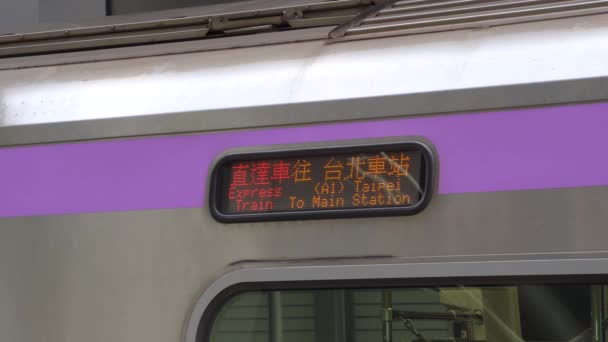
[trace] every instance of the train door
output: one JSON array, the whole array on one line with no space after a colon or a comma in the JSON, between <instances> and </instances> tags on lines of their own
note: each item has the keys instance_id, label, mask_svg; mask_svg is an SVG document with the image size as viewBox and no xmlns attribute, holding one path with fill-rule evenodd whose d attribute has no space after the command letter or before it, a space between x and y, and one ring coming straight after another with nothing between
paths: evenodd
<instances>
[{"instance_id":1,"label":"train door","mask_svg":"<svg viewBox=\"0 0 608 342\"><path fill-rule=\"evenodd\" d=\"M251 291L235 297L221 310L212 328L210 342L246 341L255 342L355 342L510 341L604 341L593 333L594 323L604 321L600 314L605 311L605 303L598 301L604 290L604 285L573 284L536 284L535 285L386 288L348 290Z\"/></svg>"},{"instance_id":2,"label":"train door","mask_svg":"<svg viewBox=\"0 0 608 342\"><path fill-rule=\"evenodd\" d=\"M608 303L606 297L608 282L601 278L552 276L535 276L416 279L377 279L321 282L315 281L270 283L244 288L216 302L199 323L195 342L448 342L479 342L484 341L499 342L604 342Z\"/></svg>"}]
</instances>

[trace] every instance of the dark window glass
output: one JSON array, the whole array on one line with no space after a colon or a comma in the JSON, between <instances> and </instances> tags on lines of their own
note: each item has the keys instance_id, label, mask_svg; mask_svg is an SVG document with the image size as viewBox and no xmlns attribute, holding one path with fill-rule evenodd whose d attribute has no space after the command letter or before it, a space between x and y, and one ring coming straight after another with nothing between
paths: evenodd
<instances>
[{"instance_id":1,"label":"dark window glass","mask_svg":"<svg viewBox=\"0 0 608 342\"><path fill-rule=\"evenodd\" d=\"M571 342L590 341L605 341L594 333L593 327L605 326L604 285L520 285L514 286L388 288L364 289L258 291L243 293L232 298L220 309L212 325L210 342L349 342L498 341L567 341Z\"/></svg>"}]
</instances>

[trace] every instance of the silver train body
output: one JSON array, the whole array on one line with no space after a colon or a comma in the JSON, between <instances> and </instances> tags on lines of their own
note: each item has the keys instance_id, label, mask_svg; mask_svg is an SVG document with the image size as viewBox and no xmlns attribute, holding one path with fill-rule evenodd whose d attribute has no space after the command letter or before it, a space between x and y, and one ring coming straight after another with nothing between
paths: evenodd
<instances>
[{"instance_id":1,"label":"silver train body","mask_svg":"<svg viewBox=\"0 0 608 342\"><path fill-rule=\"evenodd\" d=\"M328 43L326 27L229 38L233 47L207 49L205 44L221 44L221 40L197 42L200 51L179 52L188 42L146 46L148 56L126 58L136 47L0 60L0 321L0 341L101 341L196 342L202 316L217 295L244 284L299 284L352 281L438 279L508 279L525 276L571 278L608 275L606 252L608 212L608 164L605 152L608 99L608 13L499 26ZM209 172L222 154L246 149L260 151L414 139L423 138L436 149L439 175L430 205L418 215L403 216L225 224L214 220L207 205ZM247 44L257 36L265 43Z\"/></svg>"}]
</instances>

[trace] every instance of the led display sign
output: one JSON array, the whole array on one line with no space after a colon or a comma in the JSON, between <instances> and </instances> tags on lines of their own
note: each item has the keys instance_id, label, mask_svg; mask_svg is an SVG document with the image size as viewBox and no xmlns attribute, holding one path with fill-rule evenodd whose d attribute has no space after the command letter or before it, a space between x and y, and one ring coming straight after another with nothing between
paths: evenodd
<instances>
[{"instance_id":1,"label":"led display sign","mask_svg":"<svg viewBox=\"0 0 608 342\"><path fill-rule=\"evenodd\" d=\"M423 209L430 198L433 175L433 161L431 151L424 145L417 142L406 143L287 151L230 155L219 161L212 175L210 200L211 210L215 218L223 222L232 222L295 219L302 219L413 214Z\"/></svg>"}]
</instances>

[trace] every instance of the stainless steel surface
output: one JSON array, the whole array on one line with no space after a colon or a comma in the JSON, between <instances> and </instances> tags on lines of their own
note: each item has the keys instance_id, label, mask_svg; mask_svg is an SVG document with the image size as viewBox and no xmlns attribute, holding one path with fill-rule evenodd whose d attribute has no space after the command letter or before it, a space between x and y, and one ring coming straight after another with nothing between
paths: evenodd
<instances>
[{"instance_id":1,"label":"stainless steel surface","mask_svg":"<svg viewBox=\"0 0 608 342\"><path fill-rule=\"evenodd\" d=\"M583 188L448 195L436 196L428 209L418 216L293 222L254 223L225 226L212 219L207 208L8 218L0 219L0 328L2 340L15 341L71 342L76 341L193 341L197 324L208 302L229 285L250 281L537 275L608 275L607 220L608 187ZM51 66L16 69L14 65L0 65L0 102L0 145L55 143L61 141L248 128L552 104L608 99L608 65L602 57L608 54L606 14L485 29L327 45L321 41L61 66L66 60L49 58ZM251 268L237 262L251 260L284 260ZM348 257L331 261L288 262L284 259L311 259ZM386 259L358 260L373 255L394 256ZM238 271L219 277L234 262ZM247 43L237 39L232 47ZM82 61L82 54L70 61ZM264 39L262 34L250 39Z\"/></svg>"},{"instance_id":2,"label":"stainless steel surface","mask_svg":"<svg viewBox=\"0 0 608 342\"><path fill-rule=\"evenodd\" d=\"M540 20L554 19L574 16L598 14L608 12L608 1L604 0L524 1L496 1L459 0L455 1L440 1L436 2L384 8L376 14L361 21L360 25L343 30L337 29L330 33L331 37L339 41L349 37L376 37L381 34L398 35L414 34L474 28L481 28Z\"/></svg>"},{"instance_id":3,"label":"stainless steel surface","mask_svg":"<svg viewBox=\"0 0 608 342\"><path fill-rule=\"evenodd\" d=\"M190 26L181 30L171 29L162 29L150 30L143 32L131 32L119 34L114 34L96 35L87 39L77 38L49 41L40 44L24 43L17 43L7 47L0 46L0 57L7 56L37 54L53 51L66 51L93 48L114 47L131 45L136 44L143 44L173 41L187 39L199 39L205 37L209 31L208 25L198 26Z\"/></svg>"},{"instance_id":4,"label":"stainless steel surface","mask_svg":"<svg viewBox=\"0 0 608 342\"><path fill-rule=\"evenodd\" d=\"M428 1L420 3L409 3L401 1L397 2L394 7L400 9L412 11L434 9L438 9L471 5L481 3L494 1L492 0L439 0L437 1ZM553 2L560 1L558 0L553 0Z\"/></svg>"},{"instance_id":5,"label":"stainless steel surface","mask_svg":"<svg viewBox=\"0 0 608 342\"><path fill-rule=\"evenodd\" d=\"M0 70L5 70L29 68L44 66L53 66L104 61L114 61L154 56L176 55L195 52L222 50L247 47L271 45L325 39L332 27L313 27L315 28L287 31L277 31L244 36L233 37L228 34L220 39L190 40L182 42L165 42L161 44L155 44L132 47L116 47L92 51L85 51L65 52L58 54L25 56L19 57L8 57L0 59ZM317 19L302 19L305 21Z\"/></svg>"},{"instance_id":6,"label":"stainless steel surface","mask_svg":"<svg viewBox=\"0 0 608 342\"><path fill-rule=\"evenodd\" d=\"M418 4L433 3L437 1L435 0L398 0L395 4L394 6L397 7L405 6L409 6L413 4Z\"/></svg>"},{"instance_id":7,"label":"stainless steel surface","mask_svg":"<svg viewBox=\"0 0 608 342\"><path fill-rule=\"evenodd\" d=\"M156 115L92 120L21 125L0 127L0 146L6 146L61 141L66 141L174 133L200 132L234 128L239 129L243 128L316 123L360 119L373 119L378 118L480 110L487 109L530 106L608 100L608 78L599 78L563 81L455 91L442 91L419 94L401 95L295 104L265 106L192 112L170 113L163 115Z\"/></svg>"},{"instance_id":8,"label":"stainless steel surface","mask_svg":"<svg viewBox=\"0 0 608 342\"><path fill-rule=\"evenodd\" d=\"M352 4L361 2L358 0L322 1L316 0L240 0L183 8L109 16L101 16L97 18L81 18L72 16L70 21L42 23L26 27L20 26L21 30L17 31L13 30L0 32L0 35L36 33L37 32L60 31L92 27L109 27L135 23L144 23L164 21L169 21L173 19L197 18L202 18L227 14L235 14L263 10L275 10L280 13L280 8L304 6L318 4L314 6L325 11L334 7L340 7L348 3Z\"/></svg>"},{"instance_id":9,"label":"stainless steel surface","mask_svg":"<svg viewBox=\"0 0 608 342\"><path fill-rule=\"evenodd\" d=\"M408 278L436 276L453 276L533 274L608 274L608 261L596 262L588 259L608 256L606 250L608 211L604 210L608 197L608 187L591 188L436 196L428 209L420 215L409 217L327 220L303 222L283 222L222 225L212 219L207 208L16 218L0 219L0 318L1 337L16 341L66 342L89 340L94 336L104 340L121 341L144 340L152 342L180 341L183 337L182 327L189 317L199 293L226 271L227 265L245 259L290 259L387 255L406 258L411 263L402 267L351 267L352 260L333 260L334 267L290 268L288 262L280 262L257 272L231 274L209 288L217 290L233 283L278 280L289 274L291 280L361 278ZM519 266L506 260L528 260ZM390 263L376 259L367 262L378 264ZM534 261L540 259L559 259L553 262ZM471 261L465 267L458 263L464 260Z\"/></svg>"},{"instance_id":10,"label":"stainless steel surface","mask_svg":"<svg viewBox=\"0 0 608 342\"><path fill-rule=\"evenodd\" d=\"M365 11L362 12L350 20L341 24L329 33L329 38L334 38L343 36L351 28L357 26L364 22L366 18L372 17L384 9L390 7L395 4L396 0L389 0L379 3Z\"/></svg>"},{"instance_id":11,"label":"stainless steel surface","mask_svg":"<svg viewBox=\"0 0 608 342\"><path fill-rule=\"evenodd\" d=\"M51 39L74 37L125 32L138 31L150 29L181 27L185 26L207 24L209 17L188 17L186 18L173 18L160 21L154 21L125 23L112 25L100 26L81 27L68 29L44 31L38 32L18 34L0 35L0 44L22 42L27 42Z\"/></svg>"},{"instance_id":12,"label":"stainless steel surface","mask_svg":"<svg viewBox=\"0 0 608 342\"><path fill-rule=\"evenodd\" d=\"M399 1L395 2L394 7L407 6L409 6L413 4L418 4L433 3L437 1L435 0L397 0Z\"/></svg>"},{"instance_id":13,"label":"stainless steel surface","mask_svg":"<svg viewBox=\"0 0 608 342\"><path fill-rule=\"evenodd\" d=\"M299 19L300 18L292 19L287 19L287 23L288 23L290 27L297 28L311 27L322 26L327 26L338 25L343 23L354 18L353 14L346 16L332 16L321 18Z\"/></svg>"},{"instance_id":14,"label":"stainless steel surface","mask_svg":"<svg viewBox=\"0 0 608 342\"><path fill-rule=\"evenodd\" d=\"M212 18L210 21L210 26L212 30L219 31L259 26L264 25L280 25L286 22L283 15L278 15L276 16L268 16L256 18L252 18L232 20L227 20L220 18Z\"/></svg>"},{"instance_id":15,"label":"stainless steel surface","mask_svg":"<svg viewBox=\"0 0 608 342\"><path fill-rule=\"evenodd\" d=\"M556 2L553 0L504 0L502 1L486 1L476 4L465 6L459 6L438 10L413 11L409 8L404 8L396 7L384 10L381 15L365 19L363 22L367 24L395 21L395 20L416 19L428 17L436 17L441 15L458 14L481 12L490 10L514 8L525 6L552 3Z\"/></svg>"},{"instance_id":16,"label":"stainless steel surface","mask_svg":"<svg viewBox=\"0 0 608 342\"><path fill-rule=\"evenodd\" d=\"M608 54L608 16L601 15L500 27L474 32L459 31L428 35L389 38L328 45L318 41L95 63L89 63L0 71L0 145L6 145L154 134L270 126L425 114L599 100L608 99L608 64L600 57ZM328 32L312 30L310 40ZM232 44L245 44L244 39L236 39ZM366 79L365 86L360 85L360 79ZM260 82L261 77L273 82Z\"/></svg>"},{"instance_id":17,"label":"stainless steel surface","mask_svg":"<svg viewBox=\"0 0 608 342\"><path fill-rule=\"evenodd\" d=\"M152 44L180 40L205 38L208 32L223 33L232 29L231 34L236 34L238 29L249 29L265 25L280 26L284 29L339 24L351 18L352 14L365 10L369 4L368 0L336 0L329 2L324 2L278 8L265 8L261 7L251 11L218 14L207 16L188 16L184 18L172 18L148 21L123 23L112 25L94 26L45 31L31 33L13 34L0 36L0 57L21 56L68 51L116 47L130 45ZM289 25L291 19L310 19L305 24L301 22L294 26ZM238 34L250 34L249 30L239 30Z\"/></svg>"},{"instance_id":18,"label":"stainless steel surface","mask_svg":"<svg viewBox=\"0 0 608 342\"><path fill-rule=\"evenodd\" d=\"M491 6L496 3L511 3L515 7L521 7L530 4L529 0L442 0L438 1L426 1L419 3L405 4L401 1L399 1L391 8L384 11L382 13L401 13L408 12L431 11L445 11L449 12L458 8L467 8L470 6L475 7L486 4ZM555 3L559 1L569 1L567 0L540 0L535 3L551 2Z\"/></svg>"}]
</instances>

